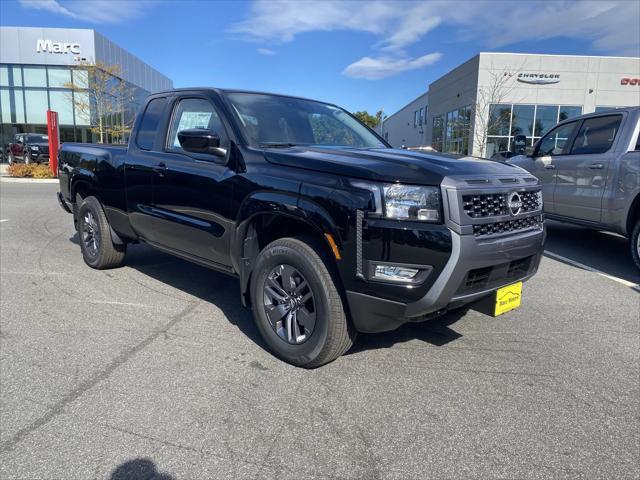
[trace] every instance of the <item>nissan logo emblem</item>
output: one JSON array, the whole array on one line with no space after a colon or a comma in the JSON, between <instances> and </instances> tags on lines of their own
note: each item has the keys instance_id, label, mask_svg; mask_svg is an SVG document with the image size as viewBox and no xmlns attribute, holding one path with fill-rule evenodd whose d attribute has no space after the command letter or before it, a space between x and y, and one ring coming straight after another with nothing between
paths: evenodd
<instances>
[{"instance_id":1,"label":"nissan logo emblem","mask_svg":"<svg viewBox=\"0 0 640 480\"><path fill-rule=\"evenodd\" d=\"M512 192L508 198L508 207L510 212L513 217L519 214L523 206L521 196L516 192Z\"/></svg>"}]
</instances>

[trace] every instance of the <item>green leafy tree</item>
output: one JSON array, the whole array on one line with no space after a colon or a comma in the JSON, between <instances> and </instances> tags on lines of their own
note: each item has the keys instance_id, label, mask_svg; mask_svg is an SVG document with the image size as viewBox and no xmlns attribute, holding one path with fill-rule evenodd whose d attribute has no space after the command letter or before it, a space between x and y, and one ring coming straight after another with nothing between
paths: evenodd
<instances>
[{"instance_id":1,"label":"green leafy tree","mask_svg":"<svg viewBox=\"0 0 640 480\"><path fill-rule=\"evenodd\" d=\"M383 113L381 109L374 115L369 114L367 111L359 111L352 114L357 118L363 123L373 129L374 129L380 124Z\"/></svg>"}]
</instances>

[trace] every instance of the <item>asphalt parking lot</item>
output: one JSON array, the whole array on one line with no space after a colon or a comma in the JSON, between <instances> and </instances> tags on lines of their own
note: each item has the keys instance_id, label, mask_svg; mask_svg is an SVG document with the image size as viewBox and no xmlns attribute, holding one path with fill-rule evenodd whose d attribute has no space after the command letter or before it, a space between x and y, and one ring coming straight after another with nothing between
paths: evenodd
<instances>
[{"instance_id":1,"label":"asphalt parking lot","mask_svg":"<svg viewBox=\"0 0 640 480\"><path fill-rule=\"evenodd\" d=\"M181 479L264 478L283 479L640 478L640 293L629 285L640 282L620 237L557 224L550 225L548 247L555 257L545 257L538 275L524 286L523 308L496 319L473 311L399 329L391 333L361 336L349 354L324 367L311 371L294 368L274 358L262 345L249 311L240 306L237 281L139 245L130 247L124 269L93 271L83 264L70 216L61 210L55 200L56 185L0 184L0 479ZM559 260L557 254L625 281L619 281Z\"/></svg>"}]
</instances>

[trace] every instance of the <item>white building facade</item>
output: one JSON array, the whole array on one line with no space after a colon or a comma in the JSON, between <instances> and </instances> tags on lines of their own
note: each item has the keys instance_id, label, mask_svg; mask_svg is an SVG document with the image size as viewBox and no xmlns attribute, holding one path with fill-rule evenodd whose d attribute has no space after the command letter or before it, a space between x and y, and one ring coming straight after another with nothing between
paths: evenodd
<instances>
[{"instance_id":1,"label":"white building facade","mask_svg":"<svg viewBox=\"0 0 640 480\"><path fill-rule=\"evenodd\" d=\"M385 120L383 134L393 146L429 145L439 151L490 157L496 152L512 149L514 136L525 135L530 146L554 125L564 119L604 109L640 105L640 57L575 56L498 53L480 53L429 85L429 90L423 97L428 98L426 109L428 113L420 130L411 123L392 120L412 118L416 111L416 103L412 102Z\"/></svg>"}]
</instances>

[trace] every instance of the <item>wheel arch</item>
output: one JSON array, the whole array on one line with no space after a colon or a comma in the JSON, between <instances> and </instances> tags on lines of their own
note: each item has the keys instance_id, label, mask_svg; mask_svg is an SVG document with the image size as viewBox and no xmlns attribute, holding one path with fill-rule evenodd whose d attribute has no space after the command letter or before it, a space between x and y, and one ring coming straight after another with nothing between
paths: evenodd
<instances>
[{"instance_id":1,"label":"wheel arch","mask_svg":"<svg viewBox=\"0 0 640 480\"><path fill-rule=\"evenodd\" d=\"M248 293L250 280L257 255L266 245L280 238L300 236L313 236L334 264L341 256L342 241L337 226L328 211L310 199L288 193L266 192L258 192L243 202L239 212L232 248L232 261L240 278L241 295L243 304L247 306L250 302Z\"/></svg>"},{"instance_id":2,"label":"wheel arch","mask_svg":"<svg viewBox=\"0 0 640 480\"><path fill-rule=\"evenodd\" d=\"M631 204L627 213L626 224L626 234L630 237L633 231L635 224L640 218L640 192L638 192L635 197Z\"/></svg>"}]
</instances>

